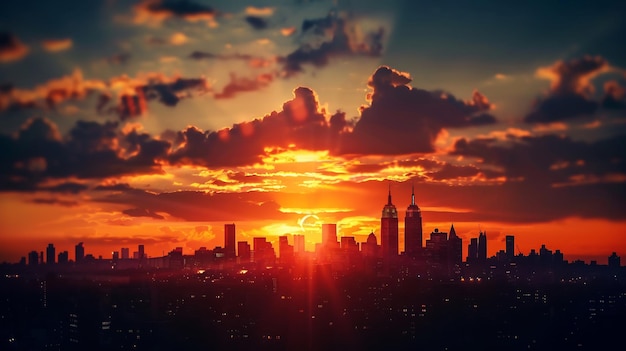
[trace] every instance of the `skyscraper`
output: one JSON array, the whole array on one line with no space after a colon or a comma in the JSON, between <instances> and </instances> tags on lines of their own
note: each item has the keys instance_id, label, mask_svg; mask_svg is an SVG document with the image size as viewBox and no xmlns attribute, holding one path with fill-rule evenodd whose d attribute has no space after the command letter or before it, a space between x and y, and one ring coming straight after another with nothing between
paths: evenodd
<instances>
[{"instance_id":1,"label":"skyscraper","mask_svg":"<svg viewBox=\"0 0 626 351\"><path fill-rule=\"evenodd\" d=\"M506 255L508 258L512 258L515 256L514 249L514 236L512 235L507 235L505 238L505 242L506 242L505 246L506 250Z\"/></svg>"},{"instance_id":2,"label":"skyscraper","mask_svg":"<svg viewBox=\"0 0 626 351\"><path fill-rule=\"evenodd\" d=\"M29 252L28 257L28 265L32 266L40 264L39 263L39 257L37 251L33 250L34 251Z\"/></svg>"},{"instance_id":3,"label":"skyscraper","mask_svg":"<svg viewBox=\"0 0 626 351\"><path fill-rule=\"evenodd\" d=\"M236 256L236 246L235 248L236 243L235 224L224 224L224 246L225 250L226 258L230 259L234 259Z\"/></svg>"},{"instance_id":4,"label":"skyscraper","mask_svg":"<svg viewBox=\"0 0 626 351\"><path fill-rule=\"evenodd\" d=\"M121 258L124 259L128 259L130 258L129 253L129 248L121 248Z\"/></svg>"},{"instance_id":5,"label":"skyscraper","mask_svg":"<svg viewBox=\"0 0 626 351\"><path fill-rule=\"evenodd\" d=\"M487 257L487 241L486 232L481 231L479 235L478 241L477 256L479 261L486 261Z\"/></svg>"},{"instance_id":6,"label":"skyscraper","mask_svg":"<svg viewBox=\"0 0 626 351\"><path fill-rule=\"evenodd\" d=\"M46 262L49 264L55 264L56 252L54 245L51 243L49 243L46 249Z\"/></svg>"},{"instance_id":7,"label":"skyscraper","mask_svg":"<svg viewBox=\"0 0 626 351\"><path fill-rule=\"evenodd\" d=\"M84 257L85 253L84 249L83 242L79 242L76 246L75 244L75 262L78 263L82 261Z\"/></svg>"},{"instance_id":8,"label":"skyscraper","mask_svg":"<svg viewBox=\"0 0 626 351\"><path fill-rule=\"evenodd\" d=\"M336 224L322 224L322 244L324 247L335 248L338 246L336 226Z\"/></svg>"},{"instance_id":9,"label":"skyscraper","mask_svg":"<svg viewBox=\"0 0 626 351\"><path fill-rule=\"evenodd\" d=\"M478 238L471 238L470 240L470 244L468 245L468 249L467 262L475 262L477 258L478 246Z\"/></svg>"},{"instance_id":10,"label":"skyscraper","mask_svg":"<svg viewBox=\"0 0 626 351\"><path fill-rule=\"evenodd\" d=\"M251 258L251 249L249 243L246 241L239 241L237 244L238 247L239 263L246 263L250 262Z\"/></svg>"},{"instance_id":11,"label":"skyscraper","mask_svg":"<svg viewBox=\"0 0 626 351\"><path fill-rule=\"evenodd\" d=\"M462 263L462 240L456 233L454 226L452 224L450 231L448 239L448 259L449 263L453 265Z\"/></svg>"},{"instance_id":12,"label":"skyscraper","mask_svg":"<svg viewBox=\"0 0 626 351\"><path fill-rule=\"evenodd\" d=\"M406 210L405 221L405 234L404 238L405 244L405 253L410 256L416 256L422 249L423 234L422 231L422 220L420 208L416 205L415 200L414 188L412 187L411 203Z\"/></svg>"},{"instance_id":13,"label":"skyscraper","mask_svg":"<svg viewBox=\"0 0 626 351\"><path fill-rule=\"evenodd\" d=\"M305 246L304 235L298 234L297 234L293 236L294 242L294 251L296 254L300 254L305 252Z\"/></svg>"},{"instance_id":14,"label":"skyscraper","mask_svg":"<svg viewBox=\"0 0 626 351\"><path fill-rule=\"evenodd\" d=\"M396 207L392 203L390 189L389 187L388 202L384 207L382 211L381 222L381 240L383 255L385 257L394 257L398 255L398 216Z\"/></svg>"},{"instance_id":15,"label":"skyscraper","mask_svg":"<svg viewBox=\"0 0 626 351\"><path fill-rule=\"evenodd\" d=\"M138 247L138 259L140 260L144 260L146 258L145 255L145 248L143 244L139 244Z\"/></svg>"}]
</instances>

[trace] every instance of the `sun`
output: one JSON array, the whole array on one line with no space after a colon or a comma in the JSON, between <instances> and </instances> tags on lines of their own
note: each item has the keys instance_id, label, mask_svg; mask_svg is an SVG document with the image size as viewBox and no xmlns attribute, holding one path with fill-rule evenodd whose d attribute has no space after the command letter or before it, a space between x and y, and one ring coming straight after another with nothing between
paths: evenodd
<instances>
[{"instance_id":1,"label":"sun","mask_svg":"<svg viewBox=\"0 0 626 351\"><path fill-rule=\"evenodd\" d=\"M316 228L320 226L320 219L317 215L313 214L307 214L298 220L298 225L299 225L301 229L303 234L307 232L307 229L312 229ZM315 220L311 220L307 222L310 218Z\"/></svg>"}]
</instances>

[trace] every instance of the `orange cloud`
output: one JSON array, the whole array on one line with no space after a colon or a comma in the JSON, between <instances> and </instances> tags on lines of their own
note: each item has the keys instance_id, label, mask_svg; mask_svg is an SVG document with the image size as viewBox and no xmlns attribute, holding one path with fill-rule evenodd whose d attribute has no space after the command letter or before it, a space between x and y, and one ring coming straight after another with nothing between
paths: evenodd
<instances>
[{"instance_id":1,"label":"orange cloud","mask_svg":"<svg viewBox=\"0 0 626 351\"><path fill-rule=\"evenodd\" d=\"M274 8L268 7L261 7L247 6L245 12L247 15L256 16L271 16L274 12Z\"/></svg>"},{"instance_id":2,"label":"orange cloud","mask_svg":"<svg viewBox=\"0 0 626 351\"><path fill-rule=\"evenodd\" d=\"M57 39L45 40L42 42L42 46L46 51L51 52L57 52L64 51L69 49L73 46L73 42L71 38L66 38L64 39Z\"/></svg>"},{"instance_id":3,"label":"orange cloud","mask_svg":"<svg viewBox=\"0 0 626 351\"><path fill-rule=\"evenodd\" d=\"M169 40L172 45L182 45L188 42L190 40L189 39L184 33L180 32L173 33Z\"/></svg>"},{"instance_id":4,"label":"orange cloud","mask_svg":"<svg viewBox=\"0 0 626 351\"><path fill-rule=\"evenodd\" d=\"M183 1L179 2L167 0L146 0L134 7L135 15L133 19L133 23L140 24L159 25L164 21L174 18L182 19L191 22L205 21L211 27L218 26L215 21L216 11L211 7L188 1Z\"/></svg>"}]
</instances>

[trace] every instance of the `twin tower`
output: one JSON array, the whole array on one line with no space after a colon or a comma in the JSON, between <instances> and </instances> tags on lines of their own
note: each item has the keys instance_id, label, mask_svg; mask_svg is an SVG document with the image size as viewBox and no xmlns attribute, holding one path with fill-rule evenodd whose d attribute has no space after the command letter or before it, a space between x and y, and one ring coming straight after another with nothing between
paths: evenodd
<instances>
[{"instance_id":1,"label":"twin tower","mask_svg":"<svg viewBox=\"0 0 626 351\"><path fill-rule=\"evenodd\" d=\"M381 219L381 240L383 255L385 257L393 257L398 255L399 248L398 247L399 238L398 231L398 213L396 208L393 204L391 198L391 193L389 188L388 203L383 207ZM405 247L405 254L414 257L420 254L422 250L422 220L420 208L416 205L415 201L414 186L412 188L411 202L406 211L405 220L405 233L404 237Z\"/></svg>"}]
</instances>

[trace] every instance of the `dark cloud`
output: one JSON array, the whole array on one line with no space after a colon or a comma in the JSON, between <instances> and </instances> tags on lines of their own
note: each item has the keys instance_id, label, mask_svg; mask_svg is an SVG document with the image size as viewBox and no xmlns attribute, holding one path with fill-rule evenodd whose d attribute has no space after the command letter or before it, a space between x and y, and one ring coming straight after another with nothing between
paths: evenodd
<instances>
[{"instance_id":1,"label":"dark cloud","mask_svg":"<svg viewBox=\"0 0 626 351\"><path fill-rule=\"evenodd\" d=\"M247 193L244 198L241 194L229 193L222 193L210 194L202 192L184 191L157 194L135 189L131 191L115 192L96 199L96 201L125 204L134 208L123 212L131 216L159 215L157 213L166 213L174 217L190 221L232 221L233 213L237 213L238 220L260 220L283 219L289 216L280 211L280 206L266 193Z\"/></svg>"},{"instance_id":2,"label":"dark cloud","mask_svg":"<svg viewBox=\"0 0 626 351\"><path fill-rule=\"evenodd\" d=\"M53 192L62 193L77 194L90 188L85 184L73 182L66 182L60 184L43 188L41 189Z\"/></svg>"},{"instance_id":3,"label":"dark cloud","mask_svg":"<svg viewBox=\"0 0 626 351\"><path fill-rule=\"evenodd\" d=\"M29 48L25 45L15 36L9 33L5 32L0 32L0 63L4 63L18 60L24 57L28 52Z\"/></svg>"},{"instance_id":4,"label":"dark cloud","mask_svg":"<svg viewBox=\"0 0 626 351\"><path fill-rule=\"evenodd\" d=\"M482 94L476 91L470 101L457 100L454 96L438 91L427 91L406 85L411 81L408 74L383 66L378 69L370 79L368 84L374 91L369 95L370 105L361 108L361 115L352 132L343 143L343 153L367 154L403 154L419 152L432 152L434 143L439 133L445 128L461 128L495 123L495 118L485 112L493 107Z\"/></svg>"},{"instance_id":5,"label":"dark cloud","mask_svg":"<svg viewBox=\"0 0 626 351\"><path fill-rule=\"evenodd\" d=\"M312 150L331 149L336 147L338 135L332 133L329 124L326 120L325 111L321 110L315 93L307 88L299 87L294 92L294 99L284 103L282 111L272 113L260 119L237 124L231 128L218 131L202 131L195 127L190 127L179 133L178 139L184 146L176 150L170 157L171 163L189 163L210 166L231 166L260 163L266 152L266 148L286 149L291 145L295 145L299 148Z\"/></svg>"},{"instance_id":6,"label":"dark cloud","mask_svg":"<svg viewBox=\"0 0 626 351\"><path fill-rule=\"evenodd\" d=\"M465 166L459 166L446 163L440 169L435 172L433 172L429 175L435 180L452 180L460 178L464 178L476 176L478 175L480 171L477 167L469 165Z\"/></svg>"},{"instance_id":7,"label":"dark cloud","mask_svg":"<svg viewBox=\"0 0 626 351\"><path fill-rule=\"evenodd\" d=\"M607 81L604 86L604 92L605 94L601 104L603 108L612 109L626 109L626 89L622 86L616 81Z\"/></svg>"},{"instance_id":8,"label":"dark cloud","mask_svg":"<svg viewBox=\"0 0 626 351\"><path fill-rule=\"evenodd\" d=\"M108 92L100 94L96 108L99 113L112 113L117 114L122 121L142 115L146 112L148 107L147 103L154 100L171 107L176 106L180 100L193 96L194 93L199 94L205 93L210 90L208 84L204 78L178 78L172 81L161 79L148 80L144 85L135 86L134 90L135 94L123 94L115 106L108 106L113 100Z\"/></svg>"},{"instance_id":9,"label":"dark cloud","mask_svg":"<svg viewBox=\"0 0 626 351\"><path fill-rule=\"evenodd\" d=\"M551 86L548 95L538 99L531 111L523 120L528 123L549 123L583 117L591 118L601 104L593 99L594 87L590 81L600 74L609 70L609 64L604 58L587 56L583 58L566 61L558 61L552 66L538 69L537 73L539 77L551 80Z\"/></svg>"},{"instance_id":10,"label":"dark cloud","mask_svg":"<svg viewBox=\"0 0 626 351\"><path fill-rule=\"evenodd\" d=\"M160 173L161 169L159 161L165 159L170 146L168 142L153 139L146 135L134 131L126 135L121 134L115 121L102 124L95 122L78 121L65 138L61 139L55 125L45 118L36 118L28 121L15 137L0 135L0 146L12 152L3 153L0 157L0 188L9 189L37 190L38 184L42 184L48 180L72 177L81 178L103 178L123 175ZM70 192L82 190L80 184L68 184L43 189L41 190ZM123 149L122 144L129 149Z\"/></svg>"},{"instance_id":11,"label":"dark cloud","mask_svg":"<svg viewBox=\"0 0 626 351\"><path fill-rule=\"evenodd\" d=\"M267 28L268 27L268 23L267 22L264 18L256 16L245 16L245 21L253 28L257 30L262 30Z\"/></svg>"},{"instance_id":12,"label":"dark cloud","mask_svg":"<svg viewBox=\"0 0 626 351\"><path fill-rule=\"evenodd\" d=\"M358 38L355 34L358 30L358 24L346 16L331 13L325 18L305 20L302 25L301 42L299 48L286 56L278 59L283 65L283 70L285 77L303 71L302 64L310 64L316 67L322 67L328 64L330 57L340 55L348 55L353 54L373 56L379 56L383 48L382 42L384 31L382 27L375 31L366 34L364 39Z\"/></svg>"},{"instance_id":13,"label":"dark cloud","mask_svg":"<svg viewBox=\"0 0 626 351\"><path fill-rule=\"evenodd\" d=\"M299 149L326 150L335 155L356 154L403 154L432 151L436 136L444 128L459 128L494 123L495 119L485 112L492 108L485 96L476 91L470 101L462 101L441 92L430 92L407 86L410 81L409 76L386 67L382 67L371 77L369 86L375 91L370 95L371 105L363 108L361 118L356 121L348 121L344 113L339 111L330 117L320 108L317 97L313 91L307 88L299 88L294 91L294 99L286 102L281 112L274 112L260 119L235 125L231 128L216 131L202 131L195 127L190 127L179 133L177 138L182 147L177 149L170 157L171 163L189 163L210 166L232 166L258 163L269 150L281 151L294 144ZM257 89L263 86L256 81L234 78L216 97L221 98L233 96L237 92Z\"/></svg>"},{"instance_id":14,"label":"dark cloud","mask_svg":"<svg viewBox=\"0 0 626 351\"><path fill-rule=\"evenodd\" d=\"M600 181L604 176L619 175L626 177L626 136L622 135L590 143L581 141L575 141L569 138L555 135L543 135L545 136L510 138L507 142L503 143L495 139L477 139L473 140L461 139L456 142L452 154L478 158L484 167L494 167L501 170L502 174L512 181L521 181L543 186L557 186L563 184L575 185L587 182Z\"/></svg>"}]
</instances>

